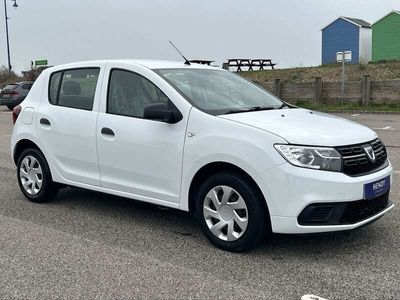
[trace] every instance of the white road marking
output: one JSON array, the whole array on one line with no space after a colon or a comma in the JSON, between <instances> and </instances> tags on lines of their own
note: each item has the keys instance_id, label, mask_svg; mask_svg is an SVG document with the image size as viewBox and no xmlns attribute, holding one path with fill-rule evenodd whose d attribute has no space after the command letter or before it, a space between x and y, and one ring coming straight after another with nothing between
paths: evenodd
<instances>
[{"instance_id":1,"label":"white road marking","mask_svg":"<svg viewBox=\"0 0 400 300\"><path fill-rule=\"evenodd\" d=\"M355 117L361 115L359 114L353 114L352 117Z\"/></svg>"},{"instance_id":2,"label":"white road marking","mask_svg":"<svg viewBox=\"0 0 400 300\"><path fill-rule=\"evenodd\" d=\"M301 297L301 300L327 300L327 299L317 296L313 295L305 295Z\"/></svg>"},{"instance_id":3,"label":"white road marking","mask_svg":"<svg viewBox=\"0 0 400 300\"><path fill-rule=\"evenodd\" d=\"M394 128L392 129L392 126L385 126L387 127L379 128L373 128L374 130L396 130Z\"/></svg>"}]
</instances>

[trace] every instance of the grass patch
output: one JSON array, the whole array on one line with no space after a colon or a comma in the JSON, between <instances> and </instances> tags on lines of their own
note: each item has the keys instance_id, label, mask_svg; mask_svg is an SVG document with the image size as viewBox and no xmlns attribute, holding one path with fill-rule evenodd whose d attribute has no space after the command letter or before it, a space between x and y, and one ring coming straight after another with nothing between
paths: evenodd
<instances>
[{"instance_id":1,"label":"grass patch","mask_svg":"<svg viewBox=\"0 0 400 300\"><path fill-rule=\"evenodd\" d=\"M400 112L400 103L386 104L371 104L367 106L363 106L357 103L351 103L342 105L338 104L315 104L305 101L299 101L295 104L303 108L320 111L348 111L371 112Z\"/></svg>"}]
</instances>

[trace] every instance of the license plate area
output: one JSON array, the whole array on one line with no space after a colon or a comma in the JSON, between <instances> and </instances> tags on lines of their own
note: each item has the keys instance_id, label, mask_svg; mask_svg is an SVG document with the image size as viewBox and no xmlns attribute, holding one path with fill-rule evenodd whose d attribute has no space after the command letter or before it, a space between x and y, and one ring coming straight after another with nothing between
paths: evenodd
<instances>
[{"instance_id":1,"label":"license plate area","mask_svg":"<svg viewBox=\"0 0 400 300\"><path fill-rule=\"evenodd\" d=\"M388 176L381 179L368 183L364 185L364 198L365 200L369 200L375 198L384 194L390 190L390 176Z\"/></svg>"}]
</instances>

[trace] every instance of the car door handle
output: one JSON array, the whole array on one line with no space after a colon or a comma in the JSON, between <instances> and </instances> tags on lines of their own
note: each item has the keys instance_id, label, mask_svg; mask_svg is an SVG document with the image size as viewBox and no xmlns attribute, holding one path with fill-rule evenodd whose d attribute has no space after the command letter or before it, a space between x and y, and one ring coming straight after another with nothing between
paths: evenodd
<instances>
[{"instance_id":1,"label":"car door handle","mask_svg":"<svg viewBox=\"0 0 400 300\"><path fill-rule=\"evenodd\" d=\"M104 135L113 136L115 136L115 133L109 128L108 128L105 127L101 129L101 133Z\"/></svg>"},{"instance_id":2,"label":"car door handle","mask_svg":"<svg viewBox=\"0 0 400 300\"><path fill-rule=\"evenodd\" d=\"M51 126L51 124L49 120L45 118L41 118L40 120L40 124L44 125Z\"/></svg>"}]
</instances>

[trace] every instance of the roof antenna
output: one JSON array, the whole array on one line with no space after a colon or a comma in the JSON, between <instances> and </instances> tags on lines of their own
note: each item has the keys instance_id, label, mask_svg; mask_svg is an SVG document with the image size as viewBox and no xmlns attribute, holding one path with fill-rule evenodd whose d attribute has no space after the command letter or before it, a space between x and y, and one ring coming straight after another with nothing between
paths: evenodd
<instances>
[{"instance_id":1,"label":"roof antenna","mask_svg":"<svg viewBox=\"0 0 400 300\"><path fill-rule=\"evenodd\" d=\"M174 44L170 41L169 42L175 49L183 58L185 60L185 64L187 65L191 65L190 61L182 54Z\"/></svg>"}]
</instances>

